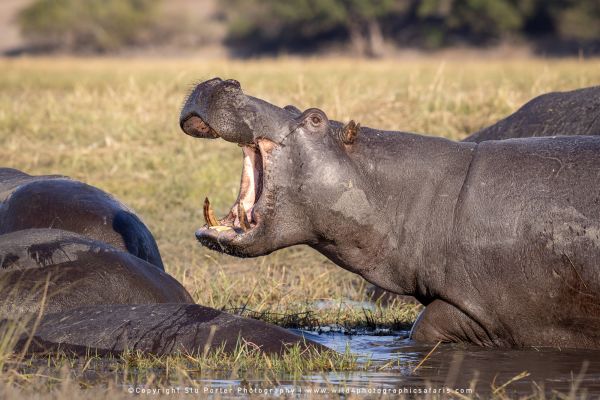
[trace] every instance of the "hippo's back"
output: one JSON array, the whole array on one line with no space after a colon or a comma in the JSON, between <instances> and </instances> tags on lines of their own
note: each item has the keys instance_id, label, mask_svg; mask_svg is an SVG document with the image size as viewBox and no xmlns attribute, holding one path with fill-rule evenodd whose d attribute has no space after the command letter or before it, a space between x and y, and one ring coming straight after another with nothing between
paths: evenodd
<instances>
[{"instance_id":1,"label":"hippo's back","mask_svg":"<svg viewBox=\"0 0 600 400\"><path fill-rule=\"evenodd\" d=\"M501 140L515 138L547 136L586 135L600 135L600 85L566 92L552 92L537 97L522 106L519 110L502 120L467 137L462 141L478 143L489 140Z\"/></svg>"},{"instance_id":2,"label":"hippo's back","mask_svg":"<svg viewBox=\"0 0 600 400\"><path fill-rule=\"evenodd\" d=\"M107 243L132 254L164 270L164 268L158 248L150 231L133 211L109 194L97 188L63 176L31 176L15 169L0 168L0 234L35 228L53 228L77 233L92 239Z\"/></svg>"},{"instance_id":3,"label":"hippo's back","mask_svg":"<svg viewBox=\"0 0 600 400\"><path fill-rule=\"evenodd\" d=\"M37 312L44 301L44 312L59 312L85 305L110 304L194 303L191 296L177 281L160 269L128 253L102 242L96 241L75 233L54 229L28 229L0 235L0 316L5 317Z\"/></svg>"},{"instance_id":4,"label":"hippo's back","mask_svg":"<svg viewBox=\"0 0 600 400\"><path fill-rule=\"evenodd\" d=\"M568 284L577 288L582 278L590 293L600 292L600 203L600 137L579 136L569 137L530 138L483 142L478 145L455 208L452 252L455 260L478 260L478 274L490 281L498 280L497 284L515 285L523 277L531 279L528 283L532 293L540 283L540 293L549 290L548 281L558 285L564 284L561 274L569 275ZM595 316L600 318L600 307L595 312ZM495 269L497 265L502 265L502 270Z\"/></svg>"},{"instance_id":5,"label":"hippo's back","mask_svg":"<svg viewBox=\"0 0 600 400\"><path fill-rule=\"evenodd\" d=\"M10 168L0 168L0 203L4 202L13 192L21 186L36 181L54 179L68 179L67 177L58 175L33 176L16 169Z\"/></svg>"}]
</instances>

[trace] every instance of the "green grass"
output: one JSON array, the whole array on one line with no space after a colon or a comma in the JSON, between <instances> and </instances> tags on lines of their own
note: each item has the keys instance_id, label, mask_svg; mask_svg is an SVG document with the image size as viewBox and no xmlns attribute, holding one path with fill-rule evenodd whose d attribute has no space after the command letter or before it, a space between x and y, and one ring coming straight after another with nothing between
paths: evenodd
<instances>
[{"instance_id":1,"label":"green grass","mask_svg":"<svg viewBox=\"0 0 600 400\"><path fill-rule=\"evenodd\" d=\"M222 347L199 354L186 354L182 353L166 356L155 356L138 352L127 352L117 356L100 357L92 353L80 358L63 352L49 355L33 355L7 364L22 377L31 376L42 371L48 375L54 375L63 368L76 372L80 376L85 376L85 371L101 371L120 374L123 382L131 382L137 379L143 382L153 376L165 383L169 383L173 371L180 371L196 378L218 373L264 375L274 378L283 374L299 377L304 374L316 371L324 372L337 371L365 371L371 366L369 362L358 363L357 357L348 351L341 353L313 348L303 348L299 345L290 346L282 355L257 352L254 345L240 341L233 352L225 352Z\"/></svg>"},{"instance_id":2,"label":"green grass","mask_svg":"<svg viewBox=\"0 0 600 400\"><path fill-rule=\"evenodd\" d=\"M313 60L282 59L242 62L228 61L121 59L26 59L0 60L0 164L35 174L64 174L109 191L136 210L156 236L167 270L182 282L199 304L226 309L245 308L245 314L283 325L317 325L334 323L344 326L404 326L414 320L419 308L399 302L389 307L378 307L372 313L342 302L369 300L366 281L336 266L307 247L290 248L262 258L241 260L208 251L197 244L193 233L202 223L201 202L208 194L218 214L223 214L236 198L241 167L240 148L223 141L196 140L183 134L178 127L179 109L186 93L198 82L216 76L239 79L245 92L279 105L294 104L300 108L319 107L335 120L355 120L365 126L425 133L458 139L511 113L529 99L541 93L593 85L600 83L600 62L571 60L446 61L434 58L409 61ZM2 358L1 362L17 375L3 373L2 380L25 391L48 384L59 387L77 388L77 380L67 364L56 366L62 381L40 378ZM271 364L275 370L289 370L294 364L303 371L332 369L320 356L308 357L291 354L288 359L270 360L242 356L250 370ZM197 366L183 361L160 360L151 370L159 369L159 377L169 365L178 364L178 379L184 379ZM241 363L224 357L222 365L203 360L204 369L224 369ZM131 366L126 359L114 362L114 376L121 376L123 368ZM124 380L103 380L103 388L108 390ZM316 301L330 301L335 306L323 309L316 306Z\"/></svg>"}]
</instances>

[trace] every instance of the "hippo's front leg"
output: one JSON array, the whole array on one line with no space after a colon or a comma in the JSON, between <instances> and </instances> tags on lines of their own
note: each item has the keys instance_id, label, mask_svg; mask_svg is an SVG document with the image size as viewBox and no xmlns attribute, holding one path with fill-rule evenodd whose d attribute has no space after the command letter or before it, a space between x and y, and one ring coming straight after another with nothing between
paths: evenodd
<instances>
[{"instance_id":1,"label":"hippo's front leg","mask_svg":"<svg viewBox=\"0 0 600 400\"><path fill-rule=\"evenodd\" d=\"M500 345L494 341L481 325L454 306L442 300L434 300L421 313L414 324L410 334L411 339L421 342L470 342L482 346L490 347Z\"/></svg>"}]
</instances>

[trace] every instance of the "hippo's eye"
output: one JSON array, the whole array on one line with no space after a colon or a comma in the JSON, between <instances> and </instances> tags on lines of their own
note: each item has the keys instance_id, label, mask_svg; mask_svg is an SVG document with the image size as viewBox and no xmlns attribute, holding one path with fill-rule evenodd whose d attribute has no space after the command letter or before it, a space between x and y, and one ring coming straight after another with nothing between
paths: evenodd
<instances>
[{"instance_id":1,"label":"hippo's eye","mask_svg":"<svg viewBox=\"0 0 600 400\"><path fill-rule=\"evenodd\" d=\"M311 130L316 131L320 130L324 127L327 122L327 118L325 114L320 110L315 108L305 110L300 119L301 123L310 128Z\"/></svg>"}]
</instances>

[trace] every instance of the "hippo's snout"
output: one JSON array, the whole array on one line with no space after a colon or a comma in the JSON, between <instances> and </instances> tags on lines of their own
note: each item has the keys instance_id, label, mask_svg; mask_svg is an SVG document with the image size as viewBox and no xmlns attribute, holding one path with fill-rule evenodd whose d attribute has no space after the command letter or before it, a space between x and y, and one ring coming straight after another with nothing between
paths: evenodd
<instances>
[{"instance_id":1,"label":"hippo's snout","mask_svg":"<svg viewBox=\"0 0 600 400\"><path fill-rule=\"evenodd\" d=\"M218 136L214 130L210 127L206 121L207 115L207 105L213 94L215 87L224 82L219 78L214 78L196 86L192 92L187 97L181 111L179 121L181 129L188 135L199 138L214 138Z\"/></svg>"},{"instance_id":2,"label":"hippo's snout","mask_svg":"<svg viewBox=\"0 0 600 400\"><path fill-rule=\"evenodd\" d=\"M214 78L208 81L198 84L186 99L181 112L179 121L181 129L188 135L198 138L211 138L219 137L231 142L249 144L254 141L253 133L248 124L256 113L248 97L244 95L239 82L233 79L225 80Z\"/></svg>"}]
</instances>

